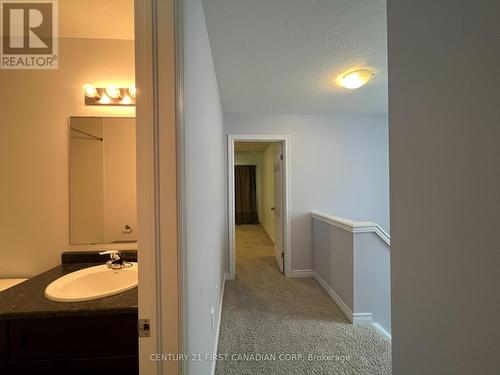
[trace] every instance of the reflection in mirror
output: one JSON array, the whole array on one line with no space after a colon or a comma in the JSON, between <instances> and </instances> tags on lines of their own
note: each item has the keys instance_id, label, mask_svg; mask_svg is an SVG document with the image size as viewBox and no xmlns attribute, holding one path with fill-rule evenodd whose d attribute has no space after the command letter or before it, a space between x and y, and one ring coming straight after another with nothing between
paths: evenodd
<instances>
[{"instance_id":1,"label":"reflection in mirror","mask_svg":"<svg viewBox=\"0 0 500 375\"><path fill-rule=\"evenodd\" d=\"M70 145L69 150L70 172L70 244L108 243L117 242L131 242L137 240L136 187L135 118L92 117L70 117Z\"/></svg>"}]
</instances>

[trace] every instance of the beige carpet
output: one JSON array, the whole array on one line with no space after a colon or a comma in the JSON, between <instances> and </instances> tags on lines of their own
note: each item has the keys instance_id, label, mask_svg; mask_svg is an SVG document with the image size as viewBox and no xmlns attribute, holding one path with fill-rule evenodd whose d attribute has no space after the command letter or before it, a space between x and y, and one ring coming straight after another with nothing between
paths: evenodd
<instances>
[{"instance_id":1,"label":"beige carpet","mask_svg":"<svg viewBox=\"0 0 500 375\"><path fill-rule=\"evenodd\" d=\"M257 375L334 374L365 375L391 374L391 342L371 325L352 326L345 318L330 298L313 278L297 279L285 278L279 271L273 252L273 244L260 225L236 226L236 280L226 281L218 351L221 359L217 362L216 375Z\"/></svg>"}]
</instances>

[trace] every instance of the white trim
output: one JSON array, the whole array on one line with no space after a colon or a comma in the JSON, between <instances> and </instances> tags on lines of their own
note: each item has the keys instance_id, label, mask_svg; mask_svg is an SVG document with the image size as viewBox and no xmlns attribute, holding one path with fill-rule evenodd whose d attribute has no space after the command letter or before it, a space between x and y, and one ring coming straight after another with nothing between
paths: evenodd
<instances>
[{"instance_id":1,"label":"white trim","mask_svg":"<svg viewBox=\"0 0 500 375\"><path fill-rule=\"evenodd\" d=\"M313 277L313 272L315 272L311 269L306 269L302 270L291 270L287 275L288 277L295 278L300 278Z\"/></svg>"},{"instance_id":2,"label":"white trim","mask_svg":"<svg viewBox=\"0 0 500 375\"><path fill-rule=\"evenodd\" d=\"M232 280L231 277L230 273L224 273L224 280Z\"/></svg>"},{"instance_id":3,"label":"white trim","mask_svg":"<svg viewBox=\"0 0 500 375\"><path fill-rule=\"evenodd\" d=\"M390 246L390 235L381 228L378 224L368 221L358 222L347 219L321 213L317 212L311 212L312 217L323 222L350 232L353 233L364 233L373 232L377 234L380 238Z\"/></svg>"},{"instance_id":4,"label":"white trim","mask_svg":"<svg viewBox=\"0 0 500 375\"><path fill-rule=\"evenodd\" d=\"M392 340L392 335L382 327L379 323L373 322L372 325L385 335L388 339Z\"/></svg>"},{"instance_id":5,"label":"white trim","mask_svg":"<svg viewBox=\"0 0 500 375\"><path fill-rule=\"evenodd\" d=\"M141 94L137 96L136 111L137 175L137 208L138 224L141 228L138 241L140 266L139 270L139 318L150 318L151 336L139 339L139 368L141 373L156 374L165 374L168 362L155 362L149 360L149 353L179 352L178 330L180 316L178 274L179 270L177 233L178 225L176 188L177 162L171 155L176 152L177 102L177 89L175 59L172 47L176 37L175 3L157 0L136 1L134 9L135 27L135 67L136 85Z\"/></svg>"},{"instance_id":6,"label":"white trim","mask_svg":"<svg viewBox=\"0 0 500 375\"><path fill-rule=\"evenodd\" d=\"M229 270L230 278L234 280L235 274L235 229L234 198L234 142L283 142L283 171L284 175L283 198L283 216L284 220L283 227L283 244L285 257L284 262L284 272L287 277L291 271L292 257L291 250L291 219L290 215L291 211L291 165L290 161L291 159L290 136L286 135L253 135L243 134L239 135L233 134L228 134L227 154L228 194L228 228L229 240L228 244L229 250Z\"/></svg>"},{"instance_id":7,"label":"white trim","mask_svg":"<svg viewBox=\"0 0 500 375\"><path fill-rule=\"evenodd\" d=\"M354 325L363 324L368 324L373 322L372 313L353 313L352 311L345 303L335 292L328 284L317 272L313 270L312 272L313 276L320 285L330 297L348 320L348 321Z\"/></svg>"},{"instance_id":8,"label":"white trim","mask_svg":"<svg viewBox=\"0 0 500 375\"><path fill-rule=\"evenodd\" d=\"M327 283L317 272L313 270L313 276L320 285L331 298L335 303L351 324L353 322L353 315L352 311L344 302Z\"/></svg>"},{"instance_id":9,"label":"white trim","mask_svg":"<svg viewBox=\"0 0 500 375\"><path fill-rule=\"evenodd\" d=\"M180 304L179 305L180 325L179 329L180 339L180 353L188 353L188 290L187 269L188 267L186 246L187 240L186 202L187 190L186 184L185 149L184 96L184 35L183 31L184 27L183 16L183 0L174 0L175 21L175 48L176 70L176 104L177 136L176 140L177 146L177 169L178 237L179 289ZM188 374L188 362L185 360L180 362L180 374Z\"/></svg>"},{"instance_id":10,"label":"white trim","mask_svg":"<svg viewBox=\"0 0 500 375\"><path fill-rule=\"evenodd\" d=\"M226 276L229 274L224 274L224 278L222 284L220 299L219 310L219 314L217 326L216 331L215 345L213 353L214 354L213 358L217 358L218 348L218 344L219 340L220 330L222 314L223 300L225 288L225 284ZM217 360L213 360L211 371L211 374L214 375L215 373Z\"/></svg>"},{"instance_id":11,"label":"white trim","mask_svg":"<svg viewBox=\"0 0 500 375\"><path fill-rule=\"evenodd\" d=\"M372 313L353 313L352 321L354 325L361 324L368 324L373 322L373 320Z\"/></svg>"},{"instance_id":12,"label":"white trim","mask_svg":"<svg viewBox=\"0 0 500 375\"><path fill-rule=\"evenodd\" d=\"M234 177L234 142L228 134L227 148L228 146L227 155L227 173L228 179L227 183L228 189L228 236L229 236L228 243L228 252L229 250L228 258L229 278L234 280L235 276L235 218Z\"/></svg>"}]
</instances>

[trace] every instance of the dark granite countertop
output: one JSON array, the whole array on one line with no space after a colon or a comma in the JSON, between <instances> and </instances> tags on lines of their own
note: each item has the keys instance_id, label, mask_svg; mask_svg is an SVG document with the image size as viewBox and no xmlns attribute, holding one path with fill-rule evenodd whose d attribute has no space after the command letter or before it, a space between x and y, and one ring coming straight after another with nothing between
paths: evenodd
<instances>
[{"instance_id":1,"label":"dark granite countertop","mask_svg":"<svg viewBox=\"0 0 500 375\"><path fill-rule=\"evenodd\" d=\"M43 273L29 279L6 290L0 292L0 320L27 318L67 316L81 316L124 313L137 313L138 305L138 292L137 288L132 289L116 295L89 301L77 302L57 302L47 299L44 295L45 288L53 281L64 275L86 267L96 266L96 263L80 263L76 264L63 264Z\"/></svg>"}]
</instances>

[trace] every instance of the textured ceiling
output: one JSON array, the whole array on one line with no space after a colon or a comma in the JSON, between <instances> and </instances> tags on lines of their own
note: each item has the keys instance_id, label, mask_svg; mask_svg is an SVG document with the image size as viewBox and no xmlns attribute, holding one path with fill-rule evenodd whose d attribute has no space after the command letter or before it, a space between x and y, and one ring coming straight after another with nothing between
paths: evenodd
<instances>
[{"instance_id":1,"label":"textured ceiling","mask_svg":"<svg viewBox=\"0 0 500 375\"><path fill-rule=\"evenodd\" d=\"M58 2L59 6L59 36L62 38L80 38L103 39L117 39L134 40L134 0L63 0Z\"/></svg>"},{"instance_id":2,"label":"textured ceiling","mask_svg":"<svg viewBox=\"0 0 500 375\"><path fill-rule=\"evenodd\" d=\"M208 28L222 100L224 113L272 113L387 114L387 61L386 10L385 0L203 0ZM367 85L357 90L348 90L337 86L334 80L339 73L356 67L367 67L373 69L376 75Z\"/></svg>"}]
</instances>

